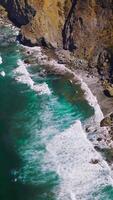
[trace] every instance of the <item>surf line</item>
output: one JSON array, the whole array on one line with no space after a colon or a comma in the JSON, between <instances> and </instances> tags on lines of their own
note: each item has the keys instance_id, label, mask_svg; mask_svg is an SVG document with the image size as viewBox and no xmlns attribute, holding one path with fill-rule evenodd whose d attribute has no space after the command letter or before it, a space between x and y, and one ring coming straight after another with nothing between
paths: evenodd
<instances>
[{"instance_id":1,"label":"surf line","mask_svg":"<svg viewBox=\"0 0 113 200\"><path fill-rule=\"evenodd\" d=\"M65 66L64 64L60 64L54 59L49 59L48 56L43 53L41 47L27 47L23 45L21 46L25 49L26 53L29 52L29 54L35 58L36 58L37 63L44 67L45 70L50 71L54 74L56 75L60 75L68 78L72 84L76 83L78 80L79 84L80 82L81 88L84 92L85 97L91 107L92 106L94 109L95 115L95 119L94 119L97 124L101 123L100 122L104 117L97 99L96 96L94 96L87 84L83 81L82 77L79 73L79 76L73 69L73 71Z\"/></svg>"},{"instance_id":2,"label":"surf line","mask_svg":"<svg viewBox=\"0 0 113 200\"><path fill-rule=\"evenodd\" d=\"M15 79L15 80L22 83L27 85L33 90L41 95L44 94L50 95L51 93L51 92L46 82L45 82L41 84L37 84L32 80L31 75L27 70L27 67L30 66L23 62L21 59L18 59L17 64L18 66L14 71L15 76L16 74Z\"/></svg>"}]
</instances>

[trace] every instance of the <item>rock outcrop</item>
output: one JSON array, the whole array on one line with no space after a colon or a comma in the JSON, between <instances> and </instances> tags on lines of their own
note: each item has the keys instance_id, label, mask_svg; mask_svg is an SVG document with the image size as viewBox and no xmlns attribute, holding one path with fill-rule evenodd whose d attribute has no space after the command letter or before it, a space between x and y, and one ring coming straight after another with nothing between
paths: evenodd
<instances>
[{"instance_id":1,"label":"rock outcrop","mask_svg":"<svg viewBox=\"0 0 113 200\"><path fill-rule=\"evenodd\" d=\"M113 113L112 113L110 114L101 121L100 124L101 127L111 127L113 131Z\"/></svg>"},{"instance_id":2,"label":"rock outcrop","mask_svg":"<svg viewBox=\"0 0 113 200\"><path fill-rule=\"evenodd\" d=\"M32 0L31 1L25 0L0 0L0 5L4 6L6 9L8 13L9 17L15 25L21 27L23 25L25 25L29 23L35 15L36 13L36 12L32 5Z\"/></svg>"},{"instance_id":3,"label":"rock outcrop","mask_svg":"<svg viewBox=\"0 0 113 200\"><path fill-rule=\"evenodd\" d=\"M88 59L89 63L97 65L99 58L103 51L109 51L112 55L113 45L113 4L112 0L57 0L51 1L53 0L0 0L0 4L4 6L8 12L10 18L16 25L21 26L21 32L20 37L21 41L29 45L42 45L50 47L67 49L75 53L76 57ZM105 61L101 66L104 64L105 68Z\"/></svg>"}]
</instances>

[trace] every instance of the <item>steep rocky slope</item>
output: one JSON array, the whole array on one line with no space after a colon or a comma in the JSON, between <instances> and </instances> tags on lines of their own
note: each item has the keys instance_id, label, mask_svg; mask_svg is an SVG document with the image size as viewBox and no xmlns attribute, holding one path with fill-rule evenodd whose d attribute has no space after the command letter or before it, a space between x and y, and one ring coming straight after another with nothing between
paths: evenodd
<instances>
[{"instance_id":1,"label":"steep rocky slope","mask_svg":"<svg viewBox=\"0 0 113 200\"><path fill-rule=\"evenodd\" d=\"M112 58L113 40L113 4L112 0L53 0L55 1L49 0L0 0L0 4L4 6L7 10L10 18L16 25L21 26L21 40L29 45L41 45L58 48L59 47L73 51L77 57L88 59L93 64L100 62L100 57L103 51L108 51ZM109 70L111 63L111 59L107 62L106 61L106 57L109 58L109 56L104 56L103 62L107 63L105 68L105 63L104 64L104 69ZM101 67L103 64L101 62Z\"/></svg>"},{"instance_id":2,"label":"steep rocky slope","mask_svg":"<svg viewBox=\"0 0 113 200\"><path fill-rule=\"evenodd\" d=\"M21 38L23 42L25 42L30 45L31 44L45 45L55 47L62 46L62 30L65 22L65 18L69 11L71 6L71 0L64 0L60 1L56 0L52 1L52 0L5 0L0 0L0 4L1 4L5 7L9 14L10 19L17 25L22 27L21 28L22 38Z\"/></svg>"}]
</instances>

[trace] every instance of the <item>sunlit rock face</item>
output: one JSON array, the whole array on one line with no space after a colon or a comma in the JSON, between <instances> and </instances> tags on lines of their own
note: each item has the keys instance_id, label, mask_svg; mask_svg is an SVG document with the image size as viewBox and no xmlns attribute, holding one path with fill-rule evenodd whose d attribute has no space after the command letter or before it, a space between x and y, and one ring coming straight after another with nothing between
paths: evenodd
<instances>
[{"instance_id":1,"label":"sunlit rock face","mask_svg":"<svg viewBox=\"0 0 113 200\"><path fill-rule=\"evenodd\" d=\"M64 0L60 1L56 0L52 1L53 0L15 0L10 0L5 1L1 0L1 4L5 6L8 11L10 19L16 24L16 25L21 26L21 30L22 40L30 43L35 44L50 46L55 47L62 46L62 32L66 17L71 7L71 0Z\"/></svg>"},{"instance_id":2,"label":"sunlit rock face","mask_svg":"<svg viewBox=\"0 0 113 200\"><path fill-rule=\"evenodd\" d=\"M74 51L77 56L81 58L85 58L89 60L96 62L97 56L105 49L110 49L112 52L113 40L113 9L112 0L53 0L55 1L49 0L10 0L3 1L5 0L0 0L0 3L5 6L8 11L9 16L16 25L21 26L21 33L20 37L23 42L29 45L40 45L57 48L60 47L65 49L69 49L70 51Z\"/></svg>"}]
</instances>

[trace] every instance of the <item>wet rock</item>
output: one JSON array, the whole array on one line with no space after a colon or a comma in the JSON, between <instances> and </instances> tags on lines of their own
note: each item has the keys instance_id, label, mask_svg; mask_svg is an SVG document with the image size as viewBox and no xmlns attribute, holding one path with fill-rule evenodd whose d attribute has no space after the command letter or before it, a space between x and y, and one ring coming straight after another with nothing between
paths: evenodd
<instances>
[{"instance_id":1,"label":"wet rock","mask_svg":"<svg viewBox=\"0 0 113 200\"><path fill-rule=\"evenodd\" d=\"M108 126L110 127L113 126L113 113L111 113L111 114L103 119L100 123L100 125L101 127Z\"/></svg>"},{"instance_id":2,"label":"wet rock","mask_svg":"<svg viewBox=\"0 0 113 200\"><path fill-rule=\"evenodd\" d=\"M108 80L109 83L111 83L111 79L113 71L112 69L113 63L113 56L112 52L108 49L104 49L100 54L98 59L98 63L97 66L98 64L97 68L98 66L98 71L100 75L102 80L105 81L103 80Z\"/></svg>"},{"instance_id":3,"label":"wet rock","mask_svg":"<svg viewBox=\"0 0 113 200\"><path fill-rule=\"evenodd\" d=\"M111 113L110 116L111 121L113 121L113 113Z\"/></svg>"},{"instance_id":4,"label":"wet rock","mask_svg":"<svg viewBox=\"0 0 113 200\"><path fill-rule=\"evenodd\" d=\"M100 123L101 128L102 127L107 126L111 126L112 123L110 117L108 117L104 118Z\"/></svg>"},{"instance_id":5,"label":"wet rock","mask_svg":"<svg viewBox=\"0 0 113 200\"><path fill-rule=\"evenodd\" d=\"M101 161L98 159L91 159L90 163L93 164L97 164Z\"/></svg>"},{"instance_id":6,"label":"wet rock","mask_svg":"<svg viewBox=\"0 0 113 200\"><path fill-rule=\"evenodd\" d=\"M25 59L24 62L24 63L29 64L31 63L29 59Z\"/></svg>"},{"instance_id":7,"label":"wet rock","mask_svg":"<svg viewBox=\"0 0 113 200\"><path fill-rule=\"evenodd\" d=\"M95 150L99 152L101 151L101 147L96 145L95 147L94 145Z\"/></svg>"},{"instance_id":8,"label":"wet rock","mask_svg":"<svg viewBox=\"0 0 113 200\"><path fill-rule=\"evenodd\" d=\"M98 143L99 142L102 141L102 138L98 137L100 138L97 138Z\"/></svg>"},{"instance_id":9,"label":"wet rock","mask_svg":"<svg viewBox=\"0 0 113 200\"><path fill-rule=\"evenodd\" d=\"M86 129L87 134L88 133L92 133L97 131L97 129L96 128L91 126L87 126Z\"/></svg>"},{"instance_id":10,"label":"wet rock","mask_svg":"<svg viewBox=\"0 0 113 200\"><path fill-rule=\"evenodd\" d=\"M107 162L112 163L113 159L113 149L111 148L112 149L106 148L102 150L103 152L104 157L105 157Z\"/></svg>"},{"instance_id":11,"label":"wet rock","mask_svg":"<svg viewBox=\"0 0 113 200\"><path fill-rule=\"evenodd\" d=\"M106 80L105 82L104 80L103 86L104 90L104 94L109 97L113 97L113 88L111 84Z\"/></svg>"}]
</instances>

